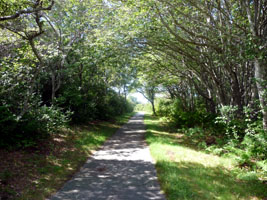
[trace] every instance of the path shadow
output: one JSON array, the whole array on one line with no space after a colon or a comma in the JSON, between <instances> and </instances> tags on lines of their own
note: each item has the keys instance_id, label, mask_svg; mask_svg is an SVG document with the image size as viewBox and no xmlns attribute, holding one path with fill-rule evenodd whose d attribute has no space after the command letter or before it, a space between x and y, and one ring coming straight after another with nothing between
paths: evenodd
<instances>
[{"instance_id":1,"label":"path shadow","mask_svg":"<svg viewBox=\"0 0 267 200\"><path fill-rule=\"evenodd\" d=\"M102 148L93 155L76 175L68 182L64 186L60 191L53 196L50 200L116 200L165 200L164 196L160 191L160 187L157 181L156 170L149 152L149 150L144 141L145 129L143 122L143 114L137 114L129 120L129 122L123 126L107 141L105 143Z\"/></svg>"},{"instance_id":2,"label":"path shadow","mask_svg":"<svg viewBox=\"0 0 267 200\"><path fill-rule=\"evenodd\" d=\"M101 160L92 160L85 165L83 169L56 194L51 200L99 200L117 199L124 200L151 200L164 199L160 191L159 185L157 181L154 165L151 162L135 161Z\"/></svg>"}]
</instances>

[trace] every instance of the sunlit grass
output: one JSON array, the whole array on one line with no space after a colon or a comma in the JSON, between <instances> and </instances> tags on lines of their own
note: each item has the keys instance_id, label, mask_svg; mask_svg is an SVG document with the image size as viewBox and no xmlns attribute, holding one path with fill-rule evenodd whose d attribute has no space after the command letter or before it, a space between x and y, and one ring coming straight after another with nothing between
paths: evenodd
<instances>
[{"instance_id":1,"label":"sunlit grass","mask_svg":"<svg viewBox=\"0 0 267 200\"><path fill-rule=\"evenodd\" d=\"M214 155L208 154L193 147L187 144L186 137L179 133L176 134L168 132L168 129L160 124L159 118L146 115L145 122L147 129L146 139L150 147L151 154L155 160L159 178L162 188L166 194L168 200L189 199L220 199L224 200L251 199L262 199L267 196L267 189L266 185L258 181L242 181L237 179L236 172L239 170L236 166L236 162L230 158L224 158Z\"/></svg>"},{"instance_id":2,"label":"sunlit grass","mask_svg":"<svg viewBox=\"0 0 267 200\"><path fill-rule=\"evenodd\" d=\"M133 113L128 114L124 115L117 118L112 122L100 122L93 124L76 126L71 128L68 132L62 133L62 137L55 139L60 142L64 142L64 147L61 148L61 152L57 154L50 154L45 157L42 155L37 155L32 159L27 162L35 165L35 170L38 171L34 173L35 177L37 175L36 179L32 181L32 185L28 187L26 185L22 195L16 199L23 200L43 200L48 197L53 193L57 191L78 169L84 164L88 157L108 139L122 124L126 123ZM52 149L58 148L55 146L51 146Z\"/></svg>"}]
</instances>

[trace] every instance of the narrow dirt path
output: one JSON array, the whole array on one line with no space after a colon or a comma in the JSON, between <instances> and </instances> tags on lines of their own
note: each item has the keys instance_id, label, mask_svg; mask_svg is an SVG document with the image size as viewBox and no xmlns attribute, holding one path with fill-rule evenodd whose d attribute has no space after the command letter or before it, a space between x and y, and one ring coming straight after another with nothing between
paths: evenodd
<instances>
[{"instance_id":1,"label":"narrow dirt path","mask_svg":"<svg viewBox=\"0 0 267 200\"><path fill-rule=\"evenodd\" d=\"M83 167L80 172L75 175L72 180L66 183L62 189L49 199L51 200L165 200L165 196L161 193L159 184L157 180L155 167L149 151L149 149L144 140L145 128L143 121L143 113L139 113L131 118L128 123L121 128L104 144L103 148L95 153L87 162Z\"/></svg>"}]
</instances>

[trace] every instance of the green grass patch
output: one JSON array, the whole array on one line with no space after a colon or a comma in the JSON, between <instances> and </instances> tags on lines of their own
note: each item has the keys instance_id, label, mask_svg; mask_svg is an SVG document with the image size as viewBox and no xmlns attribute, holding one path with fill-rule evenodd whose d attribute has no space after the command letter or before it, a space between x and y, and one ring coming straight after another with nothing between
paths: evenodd
<instances>
[{"instance_id":1,"label":"green grass patch","mask_svg":"<svg viewBox=\"0 0 267 200\"><path fill-rule=\"evenodd\" d=\"M245 180L241 180L237 177L241 169L238 168L236 161L232 158L225 158L210 154L208 154L197 147L192 145L192 144L185 135L173 132L165 125L165 126L161 123L159 118L147 114L145 117L145 122L147 130L146 136L146 140L149 145L152 156L156 162L156 166L160 183L162 188L166 194L168 200L187 199L201 199L205 200L214 199L231 200L264 199L267 195L267 185L260 181L252 179Z\"/></svg>"},{"instance_id":2,"label":"green grass patch","mask_svg":"<svg viewBox=\"0 0 267 200\"><path fill-rule=\"evenodd\" d=\"M0 174L0 180L8 179L7 184L2 189L2 194L12 195L12 199L21 200L30 200L34 199L43 200L62 187L63 184L73 176L85 162L91 154L99 148L122 124L126 123L133 114L132 112L119 117L109 122L93 122L85 125L73 126L70 129L66 130L59 134L54 136L40 145L38 148L33 150L20 152L14 152L10 155L18 156L17 157L5 164L12 166L17 166L4 173ZM10 190L14 187L14 191Z\"/></svg>"}]
</instances>

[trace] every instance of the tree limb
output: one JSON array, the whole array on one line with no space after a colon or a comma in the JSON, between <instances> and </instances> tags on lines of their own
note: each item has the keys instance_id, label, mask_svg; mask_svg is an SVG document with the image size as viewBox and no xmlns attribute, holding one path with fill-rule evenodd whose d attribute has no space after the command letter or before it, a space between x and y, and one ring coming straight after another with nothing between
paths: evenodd
<instances>
[{"instance_id":1,"label":"tree limb","mask_svg":"<svg viewBox=\"0 0 267 200\"><path fill-rule=\"evenodd\" d=\"M35 4L35 8L29 8L24 10L20 10L18 11L14 14L13 15L0 17L0 21L12 20L20 17L21 15L26 14L36 13L40 11L49 10L51 10L55 2L53 1L55 0L50 0L51 2L51 4L47 7L38 7L41 2L39 2Z\"/></svg>"}]
</instances>

